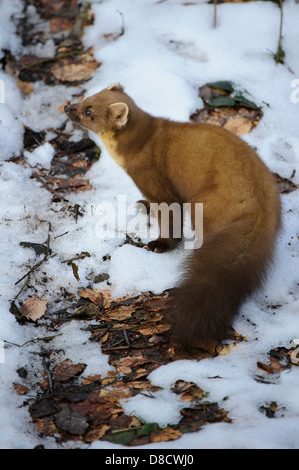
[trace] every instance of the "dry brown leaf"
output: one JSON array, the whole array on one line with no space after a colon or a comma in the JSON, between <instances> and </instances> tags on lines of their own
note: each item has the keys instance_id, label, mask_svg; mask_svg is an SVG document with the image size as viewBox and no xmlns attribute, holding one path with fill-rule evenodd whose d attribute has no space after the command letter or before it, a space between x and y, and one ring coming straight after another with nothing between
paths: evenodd
<instances>
[{"instance_id":1,"label":"dry brown leaf","mask_svg":"<svg viewBox=\"0 0 299 470\"><path fill-rule=\"evenodd\" d=\"M74 188L75 190L86 191L91 189L92 188L89 182L89 180L82 179L79 175L77 175L72 178L62 179L64 178L58 179L59 189L68 188L69 186L72 190Z\"/></svg>"},{"instance_id":2,"label":"dry brown leaf","mask_svg":"<svg viewBox=\"0 0 299 470\"><path fill-rule=\"evenodd\" d=\"M132 396L132 391L128 388L120 388L110 389L102 388L99 392L99 396L100 398L105 400L108 402L118 402L120 399L129 398Z\"/></svg>"},{"instance_id":3,"label":"dry brown leaf","mask_svg":"<svg viewBox=\"0 0 299 470\"><path fill-rule=\"evenodd\" d=\"M54 17L50 19L50 29L51 33L55 34L61 31L72 30L73 26L73 25L69 18L59 17Z\"/></svg>"},{"instance_id":4,"label":"dry brown leaf","mask_svg":"<svg viewBox=\"0 0 299 470\"><path fill-rule=\"evenodd\" d=\"M136 307L134 306L120 306L115 309L107 314L108 317L113 320L120 321L125 320L130 318Z\"/></svg>"},{"instance_id":5,"label":"dry brown leaf","mask_svg":"<svg viewBox=\"0 0 299 470\"><path fill-rule=\"evenodd\" d=\"M161 431L153 431L150 435L150 442L165 442L171 440L177 439L183 434L178 430L176 430L172 428L168 427L169 428L164 429Z\"/></svg>"},{"instance_id":6,"label":"dry brown leaf","mask_svg":"<svg viewBox=\"0 0 299 470\"><path fill-rule=\"evenodd\" d=\"M168 331L171 327L171 325L169 324L161 324L159 325L151 326L144 328L142 328L138 329L138 332L145 336L150 336L154 335Z\"/></svg>"},{"instance_id":7,"label":"dry brown leaf","mask_svg":"<svg viewBox=\"0 0 299 470\"><path fill-rule=\"evenodd\" d=\"M30 389L27 387L21 384L17 383L13 383L14 390L20 395L26 394Z\"/></svg>"},{"instance_id":8,"label":"dry brown leaf","mask_svg":"<svg viewBox=\"0 0 299 470\"><path fill-rule=\"evenodd\" d=\"M209 109L203 108L191 116L191 120L198 122L211 124L215 125L220 126L238 135L241 135L245 133L250 132L252 128L258 124L259 120L258 112L255 110L250 110L243 108L237 110L233 108L224 108L220 110L214 109Z\"/></svg>"},{"instance_id":9,"label":"dry brown leaf","mask_svg":"<svg viewBox=\"0 0 299 470\"><path fill-rule=\"evenodd\" d=\"M106 333L106 334L99 339L99 342L102 344L106 342L109 337L109 332Z\"/></svg>"},{"instance_id":10,"label":"dry brown leaf","mask_svg":"<svg viewBox=\"0 0 299 470\"><path fill-rule=\"evenodd\" d=\"M135 373L134 376L137 380L139 378L146 377L149 373L149 371L145 369L141 368L142 369L138 369Z\"/></svg>"},{"instance_id":11,"label":"dry brown leaf","mask_svg":"<svg viewBox=\"0 0 299 470\"><path fill-rule=\"evenodd\" d=\"M264 371L268 373L273 373L273 370L271 366L267 364L262 363L259 361L258 360L257 365L258 367Z\"/></svg>"},{"instance_id":12,"label":"dry brown leaf","mask_svg":"<svg viewBox=\"0 0 299 470\"><path fill-rule=\"evenodd\" d=\"M102 376L100 374L96 374L98 375L90 376L85 377L82 383L84 384L82 385L85 385L93 383L97 381L101 381Z\"/></svg>"},{"instance_id":13,"label":"dry brown leaf","mask_svg":"<svg viewBox=\"0 0 299 470\"><path fill-rule=\"evenodd\" d=\"M112 300L111 296L111 292L110 289L104 289L100 291L99 290L95 290L95 292L100 292L103 299L103 307L106 309L110 307Z\"/></svg>"},{"instance_id":14,"label":"dry brown leaf","mask_svg":"<svg viewBox=\"0 0 299 470\"><path fill-rule=\"evenodd\" d=\"M128 374L132 372L132 369L128 366L116 366L117 370L120 374Z\"/></svg>"},{"instance_id":15,"label":"dry brown leaf","mask_svg":"<svg viewBox=\"0 0 299 470\"><path fill-rule=\"evenodd\" d=\"M34 421L37 426L39 433L40 433L47 436L54 436L58 431L56 426L53 421L53 417L49 416L41 419L38 419Z\"/></svg>"},{"instance_id":16,"label":"dry brown leaf","mask_svg":"<svg viewBox=\"0 0 299 470\"><path fill-rule=\"evenodd\" d=\"M102 305L104 298L103 294L98 290L93 290L89 288L85 288L79 292L79 295L84 298L88 298L93 303L97 305L98 306L102 306Z\"/></svg>"},{"instance_id":17,"label":"dry brown leaf","mask_svg":"<svg viewBox=\"0 0 299 470\"><path fill-rule=\"evenodd\" d=\"M283 364L276 358L272 357L268 358L270 359L271 366L274 372L280 372L284 370L288 367L288 364Z\"/></svg>"},{"instance_id":18,"label":"dry brown leaf","mask_svg":"<svg viewBox=\"0 0 299 470\"><path fill-rule=\"evenodd\" d=\"M52 13L59 10L64 6L65 0L40 0L40 2L44 10L48 10L52 12ZM74 1L73 4L72 6L74 6Z\"/></svg>"},{"instance_id":19,"label":"dry brown leaf","mask_svg":"<svg viewBox=\"0 0 299 470\"><path fill-rule=\"evenodd\" d=\"M35 295L25 300L25 304L21 306L20 310L21 310L22 315L34 321L35 321L40 318L45 314L46 308L48 301L45 297L39 298Z\"/></svg>"},{"instance_id":20,"label":"dry brown leaf","mask_svg":"<svg viewBox=\"0 0 299 470\"><path fill-rule=\"evenodd\" d=\"M56 381L66 381L73 377L82 373L86 366L85 364L74 364L70 361L66 360L59 363L61 364L56 365L53 371L53 377L54 377Z\"/></svg>"},{"instance_id":21,"label":"dry brown leaf","mask_svg":"<svg viewBox=\"0 0 299 470\"><path fill-rule=\"evenodd\" d=\"M84 440L87 442L92 442L96 440L100 440L104 435L110 428L110 426L104 424L102 425L89 431L86 435Z\"/></svg>"},{"instance_id":22,"label":"dry brown leaf","mask_svg":"<svg viewBox=\"0 0 299 470\"><path fill-rule=\"evenodd\" d=\"M147 307L150 307L150 311L154 312L167 308L169 301L168 296L164 296L162 297L156 296L148 301L146 304Z\"/></svg>"},{"instance_id":23,"label":"dry brown leaf","mask_svg":"<svg viewBox=\"0 0 299 470\"><path fill-rule=\"evenodd\" d=\"M284 365L279 362L276 358L269 358L271 363L272 364L266 364L259 362L257 362L257 366L261 369L270 374L277 373L281 372L287 368L287 365Z\"/></svg>"},{"instance_id":24,"label":"dry brown leaf","mask_svg":"<svg viewBox=\"0 0 299 470\"><path fill-rule=\"evenodd\" d=\"M21 91L26 94L32 94L30 93L34 92L34 87L32 83L23 81L19 79L17 81L17 85L20 91Z\"/></svg>"},{"instance_id":25,"label":"dry brown leaf","mask_svg":"<svg viewBox=\"0 0 299 470\"><path fill-rule=\"evenodd\" d=\"M181 401L186 402L192 402L193 400L193 396L189 394L184 394L186 395L182 395L180 398Z\"/></svg>"},{"instance_id":26,"label":"dry brown leaf","mask_svg":"<svg viewBox=\"0 0 299 470\"><path fill-rule=\"evenodd\" d=\"M242 117L241 118L237 118L233 119L227 121L223 127L227 130L228 130L232 132L237 135L241 135L250 132L253 126L253 122L246 118Z\"/></svg>"},{"instance_id":27,"label":"dry brown leaf","mask_svg":"<svg viewBox=\"0 0 299 470\"><path fill-rule=\"evenodd\" d=\"M60 81L69 82L75 82L88 80L100 64L94 60L90 60L91 56L89 55L81 56L80 61L76 62L71 58L65 58L58 61L51 67L51 72L56 79Z\"/></svg>"},{"instance_id":28,"label":"dry brown leaf","mask_svg":"<svg viewBox=\"0 0 299 470\"><path fill-rule=\"evenodd\" d=\"M86 160L82 159L83 160L79 160L72 162L72 166L76 168L87 168L88 164L88 162Z\"/></svg>"},{"instance_id":29,"label":"dry brown leaf","mask_svg":"<svg viewBox=\"0 0 299 470\"><path fill-rule=\"evenodd\" d=\"M115 365L118 366L126 366L131 368L140 365L151 362L150 359L148 359L145 357L140 353L137 354L137 355L129 357L124 357L115 362Z\"/></svg>"}]
</instances>

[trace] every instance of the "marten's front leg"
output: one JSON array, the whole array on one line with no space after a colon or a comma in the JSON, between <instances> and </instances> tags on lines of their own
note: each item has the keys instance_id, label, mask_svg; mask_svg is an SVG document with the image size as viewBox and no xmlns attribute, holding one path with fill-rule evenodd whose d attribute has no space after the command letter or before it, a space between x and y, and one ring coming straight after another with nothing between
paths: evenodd
<instances>
[{"instance_id":1,"label":"marten's front leg","mask_svg":"<svg viewBox=\"0 0 299 470\"><path fill-rule=\"evenodd\" d=\"M161 253L172 250L179 244L182 238L183 224L183 211L181 205L177 204L177 206L172 210L167 211L167 216L163 211L159 209L158 214L158 221L160 230L160 234L159 238L148 243L145 248L150 251Z\"/></svg>"},{"instance_id":2,"label":"marten's front leg","mask_svg":"<svg viewBox=\"0 0 299 470\"><path fill-rule=\"evenodd\" d=\"M145 214L149 216L150 214L150 205L149 201L145 200L138 200L135 204L136 207L140 213Z\"/></svg>"}]
</instances>

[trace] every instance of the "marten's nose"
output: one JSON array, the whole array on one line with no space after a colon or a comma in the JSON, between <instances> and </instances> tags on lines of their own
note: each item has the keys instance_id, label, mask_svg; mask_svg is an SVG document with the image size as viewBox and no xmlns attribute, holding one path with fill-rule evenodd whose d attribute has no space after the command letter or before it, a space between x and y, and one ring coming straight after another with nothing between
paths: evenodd
<instances>
[{"instance_id":1,"label":"marten's nose","mask_svg":"<svg viewBox=\"0 0 299 470\"><path fill-rule=\"evenodd\" d=\"M68 105L65 105L64 107L64 111L66 114L69 110L69 109Z\"/></svg>"}]
</instances>

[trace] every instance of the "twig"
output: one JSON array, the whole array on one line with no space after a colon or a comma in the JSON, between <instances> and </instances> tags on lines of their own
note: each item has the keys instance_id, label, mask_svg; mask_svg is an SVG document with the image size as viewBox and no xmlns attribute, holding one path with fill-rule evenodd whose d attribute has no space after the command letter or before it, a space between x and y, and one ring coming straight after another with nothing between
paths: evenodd
<instances>
[{"instance_id":1,"label":"twig","mask_svg":"<svg viewBox=\"0 0 299 470\"><path fill-rule=\"evenodd\" d=\"M118 10L117 11L120 15L122 19L122 23L120 35L119 33L118 37L119 37L123 35L124 35L125 31L124 16L122 12Z\"/></svg>"},{"instance_id":2,"label":"twig","mask_svg":"<svg viewBox=\"0 0 299 470\"><path fill-rule=\"evenodd\" d=\"M111 434L115 434L127 431L138 430L136 429L141 429L145 426L143 425L138 425L140 426L135 426L127 428L117 429L111 431Z\"/></svg>"},{"instance_id":3,"label":"twig","mask_svg":"<svg viewBox=\"0 0 299 470\"><path fill-rule=\"evenodd\" d=\"M62 333L58 333L60 334L44 337L40 337L29 340L22 344L19 344L4 340L5 343L8 344L21 348L30 343L34 343L37 341L45 341L47 342L52 340L58 336L62 336ZM39 354L41 353L36 353Z\"/></svg>"},{"instance_id":4,"label":"twig","mask_svg":"<svg viewBox=\"0 0 299 470\"><path fill-rule=\"evenodd\" d=\"M93 335L95 336L91 337L91 341L97 341L102 338L102 337L106 335L107 332L111 329L113 325L111 323L103 332L97 335Z\"/></svg>"},{"instance_id":5,"label":"twig","mask_svg":"<svg viewBox=\"0 0 299 470\"><path fill-rule=\"evenodd\" d=\"M14 300L16 300L22 292L23 291L25 287L28 283L30 279L30 275L29 274L25 282L22 287L18 293L14 298Z\"/></svg>"},{"instance_id":6,"label":"twig","mask_svg":"<svg viewBox=\"0 0 299 470\"><path fill-rule=\"evenodd\" d=\"M70 263L76 260L83 259L86 257L90 257L90 254L87 252L82 252L81 254L77 256L70 259L68 259L61 262L64 263Z\"/></svg>"},{"instance_id":7,"label":"twig","mask_svg":"<svg viewBox=\"0 0 299 470\"><path fill-rule=\"evenodd\" d=\"M217 0L213 0L214 8L214 12L213 27L216 28L217 22Z\"/></svg>"},{"instance_id":8,"label":"twig","mask_svg":"<svg viewBox=\"0 0 299 470\"><path fill-rule=\"evenodd\" d=\"M47 260L50 253L50 233L51 227L49 222L49 228L47 240L46 251L44 256L42 260L36 264L23 276L15 283L15 285L19 284L22 280L31 274L35 271Z\"/></svg>"},{"instance_id":9,"label":"twig","mask_svg":"<svg viewBox=\"0 0 299 470\"><path fill-rule=\"evenodd\" d=\"M282 37L283 17L283 7L282 0L279 0L280 16L279 38L278 41L277 51L274 57L275 57L275 62L278 63L284 63L283 58L284 60L284 52L282 48Z\"/></svg>"},{"instance_id":10,"label":"twig","mask_svg":"<svg viewBox=\"0 0 299 470\"><path fill-rule=\"evenodd\" d=\"M131 344L128 337L126 329L124 327L123 331L125 339L126 342L129 347L131 347Z\"/></svg>"},{"instance_id":11,"label":"twig","mask_svg":"<svg viewBox=\"0 0 299 470\"><path fill-rule=\"evenodd\" d=\"M63 233L54 237L54 239L56 239L65 235L69 233L69 231L67 231Z\"/></svg>"},{"instance_id":12,"label":"twig","mask_svg":"<svg viewBox=\"0 0 299 470\"><path fill-rule=\"evenodd\" d=\"M154 344L147 344L149 345L139 346L132 346L134 345L128 346L124 346L102 347L101 350L104 351L112 351L119 350L134 349L138 350L141 349L145 349L155 347L157 346Z\"/></svg>"},{"instance_id":13,"label":"twig","mask_svg":"<svg viewBox=\"0 0 299 470\"><path fill-rule=\"evenodd\" d=\"M33 172L32 175L32 177L36 178L45 188L46 189L50 192L52 193L54 192L52 188L50 188L50 186L35 172Z\"/></svg>"},{"instance_id":14,"label":"twig","mask_svg":"<svg viewBox=\"0 0 299 470\"><path fill-rule=\"evenodd\" d=\"M83 50L79 50L81 51L74 51L63 53L53 57L46 57L31 63L23 66L23 68L29 68L33 67L37 65L40 65L44 63L51 62L74 55L81 55L87 52Z\"/></svg>"},{"instance_id":15,"label":"twig","mask_svg":"<svg viewBox=\"0 0 299 470\"><path fill-rule=\"evenodd\" d=\"M52 373L49 369L47 362L45 358L46 357L43 357L42 362L44 370L44 371L47 375L48 379L49 387L48 386L50 394L53 395L53 388Z\"/></svg>"},{"instance_id":16,"label":"twig","mask_svg":"<svg viewBox=\"0 0 299 470\"><path fill-rule=\"evenodd\" d=\"M71 137L72 134L69 133L62 130L52 128L52 127L48 128L47 130L55 133L59 135L62 135L67 137Z\"/></svg>"}]
</instances>

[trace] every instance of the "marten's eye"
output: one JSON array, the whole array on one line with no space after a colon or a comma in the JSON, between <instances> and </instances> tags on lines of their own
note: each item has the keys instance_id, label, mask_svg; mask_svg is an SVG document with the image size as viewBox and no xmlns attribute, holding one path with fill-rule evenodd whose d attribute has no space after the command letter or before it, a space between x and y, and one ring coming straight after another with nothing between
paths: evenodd
<instances>
[{"instance_id":1,"label":"marten's eye","mask_svg":"<svg viewBox=\"0 0 299 470\"><path fill-rule=\"evenodd\" d=\"M83 115L87 117L89 117L93 114L92 113L89 109L85 109L83 112Z\"/></svg>"}]
</instances>

